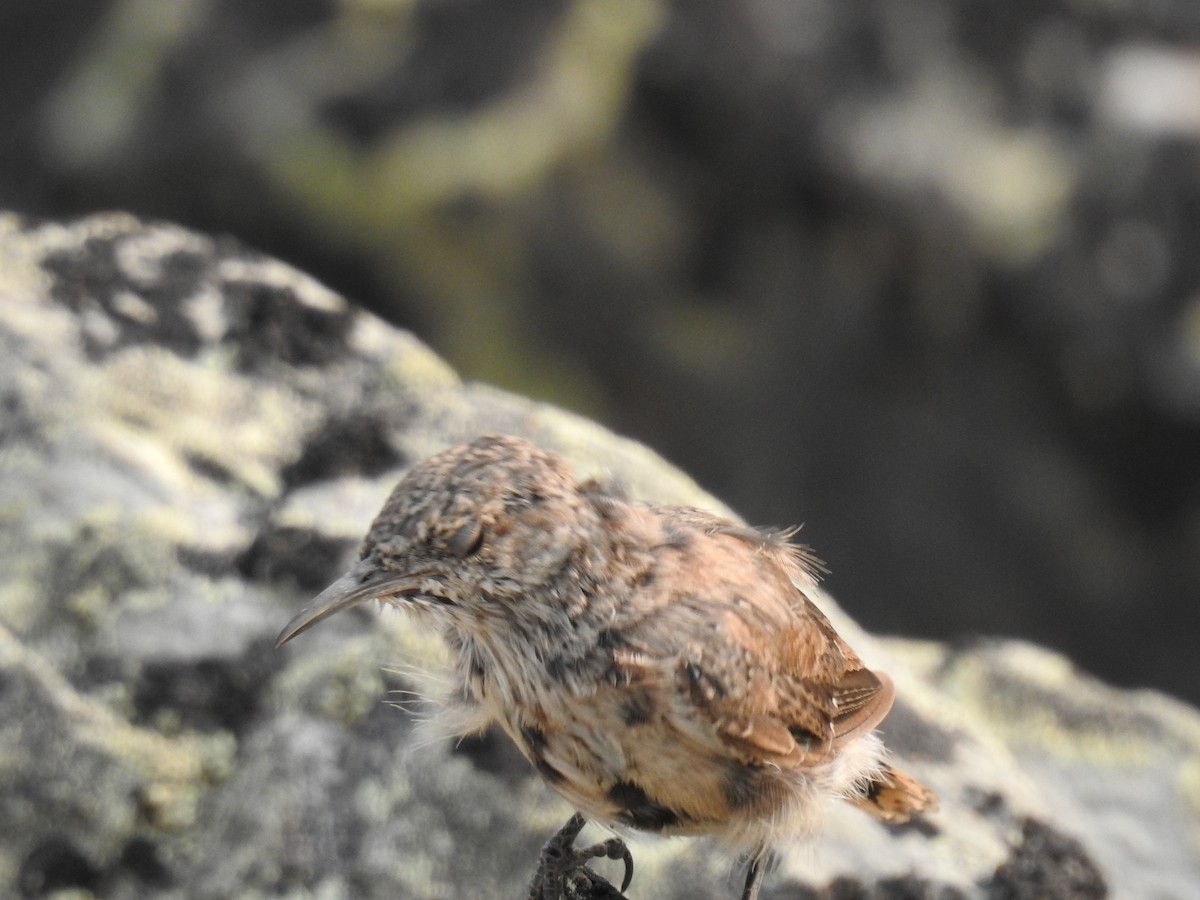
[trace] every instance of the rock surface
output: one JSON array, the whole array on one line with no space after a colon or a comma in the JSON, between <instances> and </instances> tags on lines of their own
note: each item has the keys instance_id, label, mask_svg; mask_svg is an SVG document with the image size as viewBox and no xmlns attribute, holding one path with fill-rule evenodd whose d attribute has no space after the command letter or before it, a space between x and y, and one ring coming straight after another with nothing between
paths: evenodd
<instances>
[{"instance_id":1,"label":"rock surface","mask_svg":"<svg viewBox=\"0 0 1200 900\"><path fill-rule=\"evenodd\" d=\"M64 224L0 216L0 573L0 893L6 896L249 898L520 897L540 844L569 813L498 737L452 745L421 738L410 697L412 666L437 669L439 648L397 616L347 615L279 652L271 646L280 625L345 564L392 483L407 465L447 445L491 429L521 434L568 454L581 470L608 470L650 499L720 505L651 452L572 414L461 379L412 335L390 328L304 275L229 241L111 213ZM828 600L829 614L869 661L892 673L902 698L883 729L898 758L943 795L943 810L922 826L888 830L847 807L811 845L784 848L764 897L1185 898L1200 886L1200 712L1159 694L1115 691L1079 673L1063 658L1029 645L996 641L960 647L869 637ZM633 845L638 866L631 897L734 897L732 862L703 842L646 840Z\"/></svg>"}]
</instances>

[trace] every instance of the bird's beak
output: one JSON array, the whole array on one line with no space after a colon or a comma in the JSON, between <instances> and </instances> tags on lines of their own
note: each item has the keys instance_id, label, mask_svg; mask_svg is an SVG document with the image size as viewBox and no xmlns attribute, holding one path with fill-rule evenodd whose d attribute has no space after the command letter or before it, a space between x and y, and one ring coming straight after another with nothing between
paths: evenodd
<instances>
[{"instance_id":1,"label":"bird's beak","mask_svg":"<svg viewBox=\"0 0 1200 900\"><path fill-rule=\"evenodd\" d=\"M363 560L327 587L283 628L276 641L277 648L335 613L374 598L384 599L403 593L412 593L413 583L411 576L389 573L380 576L373 564Z\"/></svg>"}]
</instances>

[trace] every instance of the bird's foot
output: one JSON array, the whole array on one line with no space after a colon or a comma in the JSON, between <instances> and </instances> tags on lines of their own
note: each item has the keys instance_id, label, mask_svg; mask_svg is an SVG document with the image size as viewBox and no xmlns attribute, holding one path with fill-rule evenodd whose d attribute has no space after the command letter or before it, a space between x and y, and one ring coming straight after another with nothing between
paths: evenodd
<instances>
[{"instance_id":1,"label":"bird's foot","mask_svg":"<svg viewBox=\"0 0 1200 900\"><path fill-rule=\"evenodd\" d=\"M620 900L632 879L633 863L631 853L620 838L613 837L583 849L574 847L574 841L587 821L577 812L547 843L542 850L538 868L529 891L529 900ZM620 891L586 865L592 859L621 859L626 867Z\"/></svg>"},{"instance_id":2,"label":"bird's foot","mask_svg":"<svg viewBox=\"0 0 1200 900\"><path fill-rule=\"evenodd\" d=\"M771 852L766 846L761 845L748 857L746 878L741 900L758 900L764 878L769 869L774 867L775 861Z\"/></svg>"}]
</instances>

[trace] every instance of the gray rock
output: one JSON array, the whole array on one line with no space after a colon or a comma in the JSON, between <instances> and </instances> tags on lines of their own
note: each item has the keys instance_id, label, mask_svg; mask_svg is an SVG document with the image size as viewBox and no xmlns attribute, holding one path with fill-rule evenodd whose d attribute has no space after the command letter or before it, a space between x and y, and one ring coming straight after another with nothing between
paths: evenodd
<instances>
[{"instance_id":1,"label":"gray rock","mask_svg":"<svg viewBox=\"0 0 1200 900\"><path fill-rule=\"evenodd\" d=\"M341 617L280 652L271 645L280 625L345 564L390 487L408 464L450 444L492 429L521 434L568 454L582 471L610 471L648 499L721 506L650 451L569 413L477 384L465 384L414 337L383 324L299 272L229 241L111 213L64 224L0 216L0 683L0 893L8 896L250 898L520 897L539 845L570 813L500 738L488 736L454 745L421 734L417 669L437 672L439 648L397 615ZM958 647L866 636L827 598L829 615L870 662L893 673L901 699L884 729L902 764L942 793L943 809L921 826L887 829L847 806L811 844L783 848L765 897L1188 897L1200 892L1200 713L1158 694L1116 691L1079 674L1063 658L1029 645L1001 641ZM734 862L703 841L637 840L633 897L731 897L737 892Z\"/></svg>"}]
</instances>

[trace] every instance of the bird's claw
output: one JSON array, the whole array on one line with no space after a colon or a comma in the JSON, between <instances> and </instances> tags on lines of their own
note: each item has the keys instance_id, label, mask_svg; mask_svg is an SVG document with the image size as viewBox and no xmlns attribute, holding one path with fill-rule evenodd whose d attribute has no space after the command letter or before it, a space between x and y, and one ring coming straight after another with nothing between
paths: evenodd
<instances>
[{"instance_id":1,"label":"bird's claw","mask_svg":"<svg viewBox=\"0 0 1200 900\"><path fill-rule=\"evenodd\" d=\"M575 848L573 843L587 820L577 812L547 843L542 851L538 868L529 892L529 900L562 900L567 897L577 897L583 900L619 900L631 882L633 874L633 860L629 849L619 837L614 837L585 848ZM625 868L623 880L619 891L587 866L588 861L601 858L622 860Z\"/></svg>"}]
</instances>

